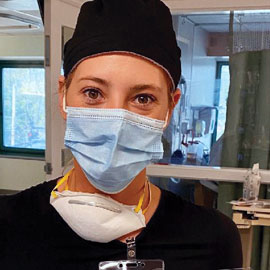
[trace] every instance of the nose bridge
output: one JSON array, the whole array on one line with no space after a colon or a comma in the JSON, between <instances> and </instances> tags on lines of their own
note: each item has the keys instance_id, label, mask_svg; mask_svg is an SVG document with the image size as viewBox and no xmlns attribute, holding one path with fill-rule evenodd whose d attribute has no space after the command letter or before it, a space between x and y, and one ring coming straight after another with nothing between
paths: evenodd
<instances>
[{"instance_id":1,"label":"nose bridge","mask_svg":"<svg viewBox=\"0 0 270 270\"><path fill-rule=\"evenodd\" d=\"M123 89L117 88L119 89L112 89L109 100L108 101L106 105L107 108L122 109L127 109L128 104L127 104L125 92Z\"/></svg>"}]
</instances>

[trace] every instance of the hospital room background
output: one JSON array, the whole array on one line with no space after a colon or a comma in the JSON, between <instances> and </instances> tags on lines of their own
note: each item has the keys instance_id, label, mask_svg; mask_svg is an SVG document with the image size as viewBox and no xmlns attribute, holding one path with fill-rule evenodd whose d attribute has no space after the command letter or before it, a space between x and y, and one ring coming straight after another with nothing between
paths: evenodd
<instances>
[{"instance_id":1,"label":"hospital room background","mask_svg":"<svg viewBox=\"0 0 270 270\"><path fill-rule=\"evenodd\" d=\"M178 44L182 51L182 76L179 84L182 94L180 102L176 106L169 126L163 135L164 157L158 163L149 167L148 176L153 183L199 205L217 208L232 218L233 211L229 201L238 199L243 196L243 183L254 164L259 164L261 183L259 197L263 199L270 198L270 192L268 186L270 182L270 120L270 2L266 0L248 1L239 0L217 1L197 1L193 0L173 1L163 1L171 8L173 15L173 24ZM6 1L0 0L0 194L11 194L61 175L70 165L71 154L64 146L61 138L64 131L64 124L57 112L57 78L61 71L61 52L64 42L72 35L76 13L84 0L64 0L45 1L30 0L26 1L18 0ZM268 226L257 226L253 231L253 243L249 254L253 270L265 270L270 268L270 231ZM56 12L57 7L61 7L62 13L58 16ZM70 22L65 22L70 16Z\"/></svg>"}]
</instances>

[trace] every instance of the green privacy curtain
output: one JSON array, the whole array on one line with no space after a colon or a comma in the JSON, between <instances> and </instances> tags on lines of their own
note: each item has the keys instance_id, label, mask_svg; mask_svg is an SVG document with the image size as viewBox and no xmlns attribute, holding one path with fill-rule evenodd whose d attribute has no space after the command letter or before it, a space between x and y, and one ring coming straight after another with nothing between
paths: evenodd
<instances>
[{"instance_id":1,"label":"green privacy curtain","mask_svg":"<svg viewBox=\"0 0 270 270\"><path fill-rule=\"evenodd\" d=\"M226 124L222 142L221 167L228 167L251 168L253 164L258 162L261 169L270 169L270 50L261 50L263 51L242 52L231 55L230 60L230 86L227 104ZM254 229L254 235L252 265L253 270L263 270L270 269L270 231L268 226ZM242 184L221 183L219 186L218 208L228 216L232 215L231 205L226 202L242 197ZM262 186L260 192L260 198L270 197L266 187Z\"/></svg>"}]
</instances>

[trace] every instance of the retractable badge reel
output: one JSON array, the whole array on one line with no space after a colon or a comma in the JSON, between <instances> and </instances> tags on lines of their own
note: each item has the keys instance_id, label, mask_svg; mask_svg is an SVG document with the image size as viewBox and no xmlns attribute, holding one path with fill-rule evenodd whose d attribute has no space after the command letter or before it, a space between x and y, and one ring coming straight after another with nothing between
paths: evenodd
<instances>
[{"instance_id":1,"label":"retractable badge reel","mask_svg":"<svg viewBox=\"0 0 270 270\"><path fill-rule=\"evenodd\" d=\"M164 262L163 260L136 259L136 247L135 240L136 239L132 238L126 240L127 246L127 260L109 261L104 261L99 263L99 270L163 270L165 269Z\"/></svg>"}]
</instances>

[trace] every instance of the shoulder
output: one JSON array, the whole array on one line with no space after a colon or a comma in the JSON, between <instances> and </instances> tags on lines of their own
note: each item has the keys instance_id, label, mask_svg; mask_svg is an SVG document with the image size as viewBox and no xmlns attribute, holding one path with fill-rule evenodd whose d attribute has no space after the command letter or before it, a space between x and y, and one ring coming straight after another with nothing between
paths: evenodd
<instances>
[{"instance_id":1,"label":"shoulder","mask_svg":"<svg viewBox=\"0 0 270 270\"><path fill-rule=\"evenodd\" d=\"M238 230L234 222L228 217L216 209L199 206L187 201L176 195L170 192L162 190L162 209L168 218L170 217L177 221L185 226L188 226L196 228L200 227L200 230L204 230L209 232L215 239L219 239L226 235L232 235L238 234Z\"/></svg>"},{"instance_id":2,"label":"shoulder","mask_svg":"<svg viewBox=\"0 0 270 270\"><path fill-rule=\"evenodd\" d=\"M13 195L8 195L0 196L0 259L1 263L6 262L7 258L10 258L16 254L16 250L21 254L34 243L33 239L38 236L38 231L42 232L42 225L45 219L43 218L50 209L49 199L51 191L56 184L56 180L51 180L53 181L46 182L17 193ZM17 245L14 243L21 243Z\"/></svg>"},{"instance_id":3,"label":"shoulder","mask_svg":"<svg viewBox=\"0 0 270 270\"><path fill-rule=\"evenodd\" d=\"M242 267L242 263L243 259L242 254L242 247L241 240L238 228L235 224L231 219L220 212L216 211L218 217L217 220L218 231L217 240L218 256L219 256L222 268Z\"/></svg>"},{"instance_id":4,"label":"shoulder","mask_svg":"<svg viewBox=\"0 0 270 270\"><path fill-rule=\"evenodd\" d=\"M205 221L209 227L209 221L216 226L220 221L223 217L227 220L225 216L218 211L212 208L208 208L201 206L196 205L183 199L179 196L172 193L168 191L162 190L161 201L162 208L164 212L165 211L167 215L171 215L183 222L184 219L187 222L195 222L199 220L201 224Z\"/></svg>"},{"instance_id":5,"label":"shoulder","mask_svg":"<svg viewBox=\"0 0 270 270\"><path fill-rule=\"evenodd\" d=\"M224 222L228 225L235 226L232 220L228 217L223 214L219 211L215 209L211 208L207 208L202 206L196 205L183 199L179 196L172 193L168 191L162 190L161 201L162 206L163 210L172 215L182 216L184 215L189 219L201 219L199 220L205 219L209 221L214 221L215 225L219 225Z\"/></svg>"},{"instance_id":6,"label":"shoulder","mask_svg":"<svg viewBox=\"0 0 270 270\"><path fill-rule=\"evenodd\" d=\"M50 192L56 184L56 179L32 187L17 193L13 195L6 195L0 196L0 222L9 221L20 218L22 216L26 216L31 213L39 211L42 207L46 201L49 201Z\"/></svg>"},{"instance_id":7,"label":"shoulder","mask_svg":"<svg viewBox=\"0 0 270 270\"><path fill-rule=\"evenodd\" d=\"M216 247L216 251L221 268L241 267L242 263L242 253L241 242L239 232L234 222L228 217L219 211L215 209L202 207L186 201L178 196L166 191L162 191L164 218L176 221L173 223L177 226L179 234L184 238L187 237L199 240L201 242L206 242Z\"/></svg>"}]
</instances>

